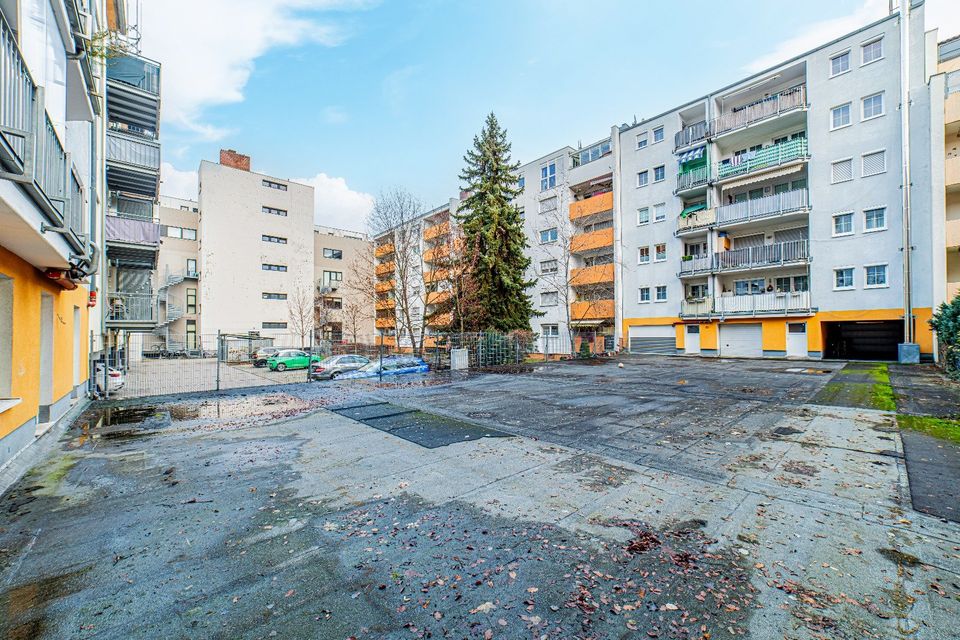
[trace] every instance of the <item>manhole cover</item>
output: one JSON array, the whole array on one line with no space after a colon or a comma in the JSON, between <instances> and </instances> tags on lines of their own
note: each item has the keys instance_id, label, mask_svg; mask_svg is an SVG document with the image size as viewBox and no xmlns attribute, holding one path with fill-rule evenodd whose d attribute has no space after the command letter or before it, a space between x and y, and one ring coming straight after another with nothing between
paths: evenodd
<instances>
[{"instance_id":1,"label":"manhole cover","mask_svg":"<svg viewBox=\"0 0 960 640\"><path fill-rule=\"evenodd\" d=\"M434 448L485 437L510 437L510 434L467 422L386 403L371 403L373 404L333 408L334 412L395 436L427 448Z\"/></svg>"}]
</instances>

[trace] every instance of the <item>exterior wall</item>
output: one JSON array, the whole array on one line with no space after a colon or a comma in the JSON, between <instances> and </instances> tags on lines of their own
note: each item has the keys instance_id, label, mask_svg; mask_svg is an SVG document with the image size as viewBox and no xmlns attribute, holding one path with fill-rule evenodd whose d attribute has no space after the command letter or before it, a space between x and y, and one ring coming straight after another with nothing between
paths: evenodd
<instances>
[{"instance_id":1,"label":"exterior wall","mask_svg":"<svg viewBox=\"0 0 960 640\"><path fill-rule=\"evenodd\" d=\"M372 251L372 243L365 234L317 226L314 230L313 238L314 284L321 283L324 271L340 272L343 278L336 292L331 292L330 297L341 299L343 304L348 306L351 300L369 306L369 300L365 300L363 295L349 284L364 275L357 272L358 261L368 259ZM375 334L373 309L367 309L357 326L357 341L362 342L368 340ZM331 322L342 324L343 339L350 339L352 333L351 320L341 311L334 310L330 315ZM325 249L342 251L342 258L335 258L325 256Z\"/></svg>"},{"instance_id":2,"label":"exterior wall","mask_svg":"<svg viewBox=\"0 0 960 640\"><path fill-rule=\"evenodd\" d=\"M314 273L313 254L313 218L314 200L312 187L284 180L203 161L199 169L200 247L200 304L203 311L203 329L205 333L258 331L263 335L285 340L290 338L289 297L300 287L311 293ZM263 299L264 292L288 294L288 301ZM287 323L288 329L263 329L263 322ZM286 245L263 241L263 235L287 238ZM262 206L286 210L286 216L263 213ZM285 272L263 270L261 264L285 265ZM264 180L288 186L286 191L264 186Z\"/></svg>"},{"instance_id":3,"label":"exterior wall","mask_svg":"<svg viewBox=\"0 0 960 640\"><path fill-rule=\"evenodd\" d=\"M202 331L199 297L199 276L189 273L188 260L194 260L194 274L199 274L199 231L196 240L170 237L168 227L197 230L199 226L198 202L169 198L163 198L156 210L161 228L161 243L158 256L156 279L158 287L165 295L165 300L178 306L183 314L173 322L168 321L169 315L160 314L160 326L155 333L155 340L146 340L145 347L154 344L162 347L167 341L163 338L168 335L170 343L167 348L178 347L178 343L186 343L187 321L192 319L196 324L197 345L185 344L187 349L199 348ZM186 308L188 289L195 292L196 310L192 313Z\"/></svg>"}]
</instances>

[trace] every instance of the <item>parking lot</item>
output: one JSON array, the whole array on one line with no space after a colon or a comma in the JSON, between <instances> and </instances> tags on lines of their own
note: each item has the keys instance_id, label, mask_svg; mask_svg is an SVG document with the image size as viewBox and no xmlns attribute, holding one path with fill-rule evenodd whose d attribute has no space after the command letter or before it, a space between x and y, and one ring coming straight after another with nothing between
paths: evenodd
<instances>
[{"instance_id":1,"label":"parking lot","mask_svg":"<svg viewBox=\"0 0 960 640\"><path fill-rule=\"evenodd\" d=\"M384 383L316 383L157 400L121 413L89 412L30 473L7 491L0 500L0 629L10 637L89 638L173 637L476 638L955 638L960 617L960 525L914 510L896 412L884 409L887 368L777 361L626 357L619 360L536 365L524 373L413 376Z\"/></svg>"}]
</instances>

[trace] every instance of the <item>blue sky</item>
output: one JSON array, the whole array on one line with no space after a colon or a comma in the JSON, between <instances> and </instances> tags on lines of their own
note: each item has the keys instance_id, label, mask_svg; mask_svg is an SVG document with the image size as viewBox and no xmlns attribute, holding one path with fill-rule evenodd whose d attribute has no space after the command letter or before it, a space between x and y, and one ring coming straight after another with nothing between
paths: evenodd
<instances>
[{"instance_id":1,"label":"blue sky","mask_svg":"<svg viewBox=\"0 0 960 640\"><path fill-rule=\"evenodd\" d=\"M318 222L361 229L372 196L385 186L403 185L432 207L457 193L462 156L491 109L508 129L515 160L528 161L565 144L589 143L608 134L611 125L655 114L884 15L888 0L809 0L793 2L733 0L723 9L715 2L566 1L314 0L143 0L143 53L164 63L164 192L186 196L200 159L216 159L221 146L253 155L254 169L283 177L302 178L316 185ZM948 33L956 33L958 9L948 0L930 0L927 25L936 20Z\"/></svg>"}]
</instances>

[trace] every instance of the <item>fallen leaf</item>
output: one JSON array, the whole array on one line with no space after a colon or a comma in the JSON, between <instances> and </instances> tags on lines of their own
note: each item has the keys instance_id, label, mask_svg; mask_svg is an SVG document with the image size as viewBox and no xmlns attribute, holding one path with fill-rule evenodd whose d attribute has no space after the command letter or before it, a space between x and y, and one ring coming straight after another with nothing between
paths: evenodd
<instances>
[{"instance_id":1,"label":"fallen leaf","mask_svg":"<svg viewBox=\"0 0 960 640\"><path fill-rule=\"evenodd\" d=\"M474 609L470 610L470 614L481 613L488 613L497 607L491 602L489 601L480 605Z\"/></svg>"}]
</instances>

